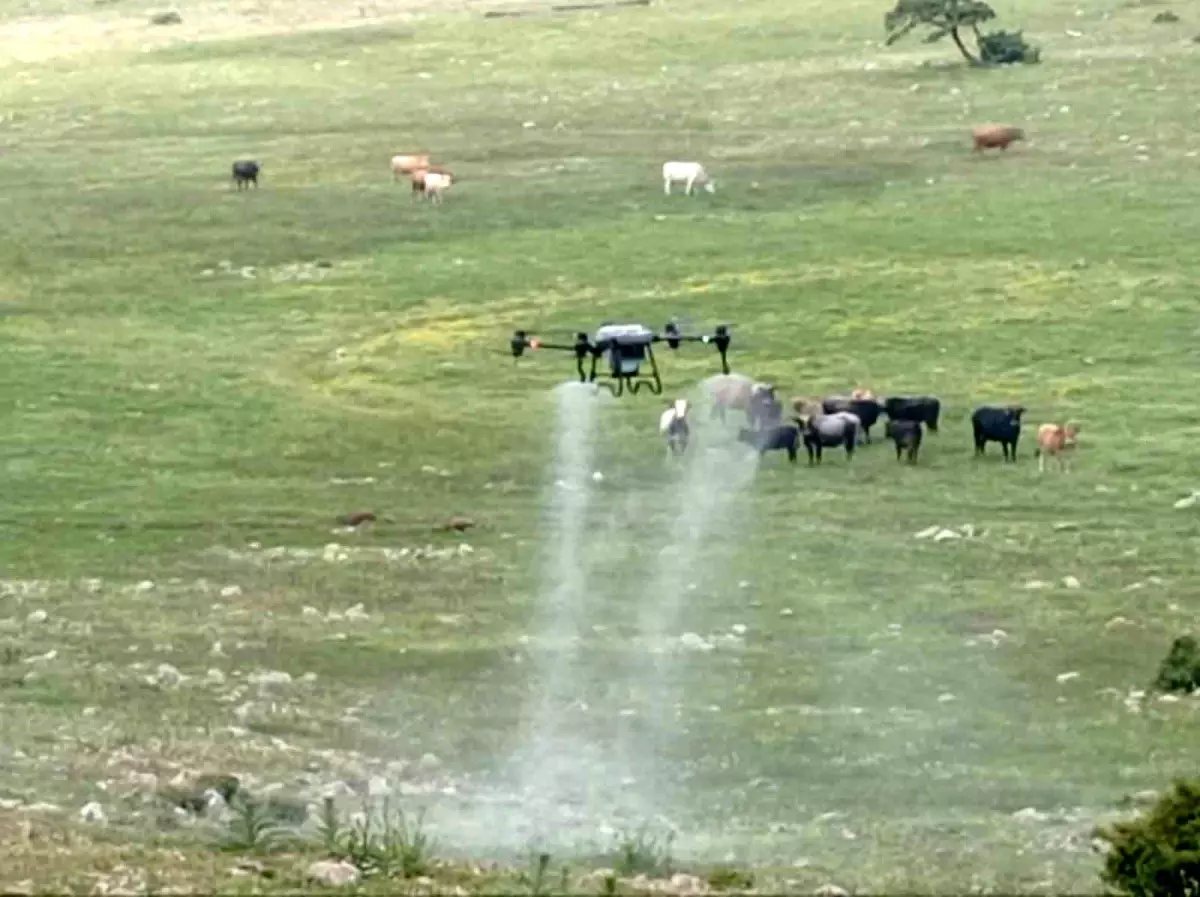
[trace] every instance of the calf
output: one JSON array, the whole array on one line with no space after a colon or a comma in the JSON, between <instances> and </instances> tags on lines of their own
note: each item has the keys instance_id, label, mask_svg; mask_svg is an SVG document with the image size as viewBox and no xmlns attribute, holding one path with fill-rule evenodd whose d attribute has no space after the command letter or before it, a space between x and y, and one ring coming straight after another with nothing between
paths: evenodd
<instances>
[{"instance_id":1,"label":"calf","mask_svg":"<svg viewBox=\"0 0 1200 897\"><path fill-rule=\"evenodd\" d=\"M791 463L796 463L801 436L799 427L793 424L780 424L770 428L758 430L742 428L738 434L738 440L756 449L759 453L760 457L769 451L778 450L785 450Z\"/></svg>"},{"instance_id":2,"label":"calf","mask_svg":"<svg viewBox=\"0 0 1200 897\"><path fill-rule=\"evenodd\" d=\"M848 412L854 414L859 420L861 424L861 431L865 442L870 443L870 429L878 420L884 411L884 406L868 395L862 398L861 391L856 390L857 396L853 395L849 398L839 396L829 397L822 400L821 404L823 412L827 414L842 412Z\"/></svg>"},{"instance_id":3,"label":"calf","mask_svg":"<svg viewBox=\"0 0 1200 897\"><path fill-rule=\"evenodd\" d=\"M247 187L252 183L257 189L257 179L262 167L258 162L250 160L240 160L234 162L232 168L232 178L239 191Z\"/></svg>"},{"instance_id":4,"label":"calf","mask_svg":"<svg viewBox=\"0 0 1200 897\"><path fill-rule=\"evenodd\" d=\"M659 429L661 434L665 435L669 453L675 457L686 452L690 436L690 428L687 420L688 404L687 399L677 399L661 414Z\"/></svg>"},{"instance_id":5,"label":"calf","mask_svg":"<svg viewBox=\"0 0 1200 897\"><path fill-rule=\"evenodd\" d=\"M974 433L975 451L977 456L983 455L987 441L996 441L1001 443L1005 460L1015 462L1021 427L1021 417L1026 409L1018 404L1004 406L981 406L974 411L971 419Z\"/></svg>"},{"instance_id":6,"label":"calf","mask_svg":"<svg viewBox=\"0 0 1200 897\"><path fill-rule=\"evenodd\" d=\"M1068 423L1062 426L1048 422L1039 427L1037 435L1037 447L1034 452L1039 462L1039 473L1044 472L1046 455L1056 459L1061 470L1065 472L1069 469L1069 458L1075 451L1079 429L1078 424Z\"/></svg>"},{"instance_id":7,"label":"calf","mask_svg":"<svg viewBox=\"0 0 1200 897\"><path fill-rule=\"evenodd\" d=\"M848 412L839 412L797 419L803 428L803 441L811 464L821 462L824 447L844 446L848 460L852 459L862 426L856 416Z\"/></svg>"},{"instance_id":8,"label":"calf","mask_svg":"<svg viewBox=\"0 0 1200 897\"><path fill-rule=\"evenodd\" d=\"M923 436L921 423L917 421L895 420L889 420L885 427L885 437L893 439L895 445L897 461L901 460L903 452L907 451L907 459L910 464L916 463Z\"/></svg>"},{"instance_id":9,"label":"calf","mask_svg":"<svg viewBox=\"0 0 1200 897\"><path fill-rule=\"evenodd\" d=\"M423 183L423 196L428 198L434 203L441 203L443 199L443 192L452 185L454 179L447 173L442 173L427 171L424 176Z\"/></svg>"},{"instance_id":10,"label":"calf","mask_svg":"<svg viewBox=\"0 0 1200 897\"><path fill-rule=\"evenodd\" d=\"M1012 142L1024 140L1025 136L1023 129L1017 127L996 125L987 125L974 128L972 132L973 152L981 152L986 149L993 148L999 148L1003 153Z\"/></svg>"},{"instance_id":11,"label":"calf","mask_svg":"<svg viewBox=\"0 0 1200 897\"><path fill-rule=\"evenodd\" d=\"M411 193L414 198L423 198L425 191L426 176L431 173L443 175L452 182L454 179L453 173L444 168L437 166L430 166L416 169L411 172Z\"/></svg>"},{"instance_id":12,"label":"calf","mask_svg":"<svg viewBox=\"0 0 1200 897\"><path fill-rule=\"evenodd\" d=\"M670 196L672 183L678 181L685 181L685 195L692 195L695 185L701 185L706 192L711 193L715 192L715 185L706 172L701 164L697 162L688 162L670 161L665 163L662 168L662 174L664 185L664 193Z\"/></svg>"}]
</instances>

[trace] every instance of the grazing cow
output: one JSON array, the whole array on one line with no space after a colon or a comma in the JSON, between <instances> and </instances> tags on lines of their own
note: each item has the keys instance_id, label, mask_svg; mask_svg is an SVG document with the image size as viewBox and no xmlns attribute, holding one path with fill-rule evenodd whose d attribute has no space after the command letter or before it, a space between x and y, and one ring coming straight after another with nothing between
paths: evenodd
<instances>
[{"instance_id":1,"label":"grazing cow","mask_svg":"<svg viewBox=\"0 0 1200 897\"><path fill-rule=\"evenodd\" d=\"M423 196L430 199L434 203L441 203L443 199L443 192L453 184L453 177L447 173L442 173L427 171L424 176L423 183Z\"/></svg>"},{"instance_id":2,"label":"grazing cow","mask_svg":"<svg viewBox=\"0 0 1200 897\"><path fill-rule=\"evenodd\" d=\"M791 400L791 406L794 416L798 418L805 419L813 416L817 416L823 413L822 404L820 400L809 396L794 396Z\"/></svg>"},{"instance_id":3,"label":"grazing cow","mask_svg":"<svg viewBox=\"0 0 1200 897\"><path fill-rule=\"evenodd\" d=\"M931 432L937 433L940 413L940 401L935 397L927 396L917 397L891 397L886 399L883 404L885 412L890 420L907 420L920 422L925 424Z\"/></svg>"},{"instance_id":4,"label":"grazing cow","mask_svg":"<svg viewBox=\"0 0 1200 897\"><path fill-rule=\"evenodd\" d=\"M247 187L252 183L257 189L257 179L262 167L258 162L250 160L240 160L234 162L232 168L232 178L239 191Z\"/></svg>"},{"instance_id":5,"label":"grazing cow","mask_svg":"<svg viewBox=\"0 0 1200 897\"><path fill-rule=\"evenodd\" d=\"M1047 423L1040 426L1037 433L1037 445L1035 452L1039 462L1039 473L1044 472L1046 455L1056 458L1060 469L1065 472L1069 469L1069 459L1074 453L1080 428L1077 424L1069 422L1064 425Z\"/></svg>"},{"instance_id":6,"label":"grazing cow","mask_svg":"<svg viewBox=\"0 0 1200 897\"><path fill-rule=\"evenodd\" d=\"M411 192L413 197L418 198L422 198L425 193L425 186L426 176L431 173L443 175L452 182L454 179L453 173L444 168L437 166L432 166L415 169L411 174Z\"/></svg>"},{"instance_id":7,"label":"grazing cow","mask_svg":"<svg viewBox=\"0 0 1200 897\"><path fill-rule=\"evenodd\" d=\"M848 412L854 414L861 423L861 432L865 442L870 443L870 429L884 412L884 406L868 394L866 398L836 396L824 398L821 403L822 411L827 414L831 414L839 412Z\"/></svg>"},{"instance_id":8,"label":"grazing cow","mask_svg":"<svg viewBox=\"0 0 1200 897\"><path fill-rule=\"evenodd\" d=\"M711 180L701 164L697 162L685 162L671 161L663 164L662 173L664 185L664 193L670 196L672 183L678 181L685 181L685 195L691 195L696 185L701 185L706 192L711 193L715 192L715 182Z\"/></svg>"},{"instance_id":9,"label":"grazing cow","mask_svg":"<svg viewBox=\"0 0 1200 897\"><path fill-rule=\"evenodd\" d=\"M903 452L907 451L907 459L910 464L915 464L923 437L922 425L919 421L896 420L889 420L885 427L885 437L893 440L895 445L897 461L901 460Z\"/></svg>"},{"instance_id":10,"label":"grazing cow","mask_svg":"<svg viewBox=\"0 0 1200 897\"><path fill-rule=\"evenodd\" d=\"M981 406L974 411L971 418L974 434L976 456L984 454L986 442L996 441L1001 443L1005 460L1015 462L1021 427L1021 417L1026 409L1022 405L1011 404L1003 406Z\"/></svg>"},{"instance_id":11,"label":"grazing cow","mask_svg":"<svg viewBox=\"0 0 1200 897\"><path fill-rule=\"evenodd\" d=\"M401 175L430 167L430 158L428 154L400 154L393 156L390 163L394 181L398 180Z\"/></svg>"},{"instance_id":12,"label":"grazing cow","mask_svg":"<svg viewBox=\"0 0 1200 897\"><path fill-rule=\"evenodd\" d=\"M760 457L770 450L786 450L790 462L795 463L801 439L801 433L800 428L793 424L780 424L767 429L756 430L743 428L739 430L738 440L756 449L759 453Z\"/></svg>"},{"instance_id":13,"label":"grazing cow","mask_svg":"<svg viewBox=\"0 0 1200 897\"><path fill-rule=\"evenodd\" d=\"M677 399L669 405L660 417L659 433L665 436L669 453L675 457L686 452L690 435L690 429L687 418L689 408L687 399Z\"/></svg>"},{"instance_id":14,"label":"grazing cow","mask_svg":"<svg viewBox=\"0 0 1200 897\"><path fill-rule=\"evenodd\" d=\"M855 447L860 438L861 424L856 416L848 412L838 412L831 414L823 414L797 419L803 430L803 441L808 454L810 464L821 462L824 447L844 446L848 461L853 457Z\"/></svg>"},{"instance_id":15,"label":"grazing cow","mask_svg":"<svg viewBox=\"0 0 1200 897\"><path fill-rule=\"evenodd\" d=\"M712 400L711 417L719 418L724 423L728 409L744 411L749 418L759 412L750 410L766 407L769 411L770 403L764 396L764 392L773 398L774 387L769 384L757 382L742 374L722 374L709 378L704 384Z\"/></svg>"},{"instance_id":16,"label":"grazing cow","mask_svg":"<svg viewBox=\"0 0 1200 897\"><path fill-rule=\"evenodd\" d=\"M782 422L783 405L775 396L775 386L771 384L756 384L752 389L747 409L747 417L750 429L759 430L778 425Z\"/></svg>"},{"instance_id":17,"label":"grazing cow","mask_svg":"<svg viewBox=\"0 0 1200 897\"><path fill-rule=\"evenodd\" d=\"M998 148L1002 151L1006 150L1011 143L1025 139L1025 133L1023 129L1017 127L996 125L987 125L974 128L972 132L973 146L973 152L980 152L990 148Z\"/></svg>"}]
</instances>

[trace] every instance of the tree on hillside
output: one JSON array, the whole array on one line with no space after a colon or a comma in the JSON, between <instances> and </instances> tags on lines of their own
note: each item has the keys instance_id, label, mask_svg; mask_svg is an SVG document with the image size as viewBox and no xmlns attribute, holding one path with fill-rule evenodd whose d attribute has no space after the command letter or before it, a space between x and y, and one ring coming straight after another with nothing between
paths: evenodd
<instances>
[{"instance_id":1,"label":"tree on hillside","mask_svg":"<svg viewBox=\"0 0 1200 897\"><path fill-rule=\"evenodd\" d=\"M925 43L933 43L950 36L968 63L974 65L1023 61L1037 62L1037 50L1029 47L1026 52L1014 54L1010 45L1012 36L1002 32L992 35L982 35L978 26L997 17L994 11L984 0L897 0L896 6L885 15L886 42L889 46L916 29L925 28L931 29L924 39ZM974 55L967 47L960 32L969 28L973 34L979 55ZM992 51L994 44L1004 43L1004 53ZM1023 45L1018 32L1017 39ZM1005 39L997 42L996 37Z\"/></svg>"}]
</instances>

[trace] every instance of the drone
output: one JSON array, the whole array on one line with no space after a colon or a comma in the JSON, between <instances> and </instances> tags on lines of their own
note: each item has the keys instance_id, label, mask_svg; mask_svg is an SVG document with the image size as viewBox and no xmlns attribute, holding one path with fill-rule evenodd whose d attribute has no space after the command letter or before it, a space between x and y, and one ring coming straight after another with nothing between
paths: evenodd
<instances>
[{"instance_id":1,"label":"drone","mask_svg":"<svg viewBox=\"0 0 1200 897\"><path fill-rule=\"evenodd\" d=\"M513 359L519 359L526 349L548 349L574 352L580 382L595 382L600 357L607 354L610 376L617 384L598 383L620 397L628 384L630 393L637 394L642 386L646 386L653 395L661 395L663 389L652 346L656 343L665 341L670 349L677 350L683 342L697 342L715 345L720 355L723 373L730 374L730 369L726 357L731 338L727 325L717 325L711 335L683 335L675 322L669 322L660 334L640 324L602 324L591 339L585 331L577 333L573 344L545 342L530 336L523 330L516 330L510 343ZM585 375L584 360L591 355L590 371ZM643 372L642 365L649 362L649 374Z\"/></svg>"}]
</instances>

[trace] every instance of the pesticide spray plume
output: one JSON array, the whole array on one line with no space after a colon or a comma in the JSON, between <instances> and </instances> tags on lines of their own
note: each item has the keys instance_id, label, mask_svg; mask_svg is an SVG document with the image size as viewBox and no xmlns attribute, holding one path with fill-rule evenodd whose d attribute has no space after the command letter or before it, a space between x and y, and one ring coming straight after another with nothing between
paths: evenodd
<instances>
[{"instance_id":1,"label":"pesticide spray plume","mask_svg":"<svg viewBox=\"0 0 1200 897\"><path fill-rule=\"evenodd\" d=\"M688 659L678 648L688 620L685 598L693 584L717 574L714 541L724 544L735 537L734 504L757 470L757 455L732 439L710 412L714 382L730 376L720 375L703 382L689 396L692 441L681 463L654 484L617 493L593 479L598 407L610 396L590 383L567 382L555 389L555 459L546 496L537 610L529 644L531 674L529 695L518 744L497 787L478 794L439 830L479 852L520 853L533 845L552 850L608 850L616 832L630 832L652 822L669 827L680 773L671 766L666 749L675 741ZM637 538L636 527L665 512L667 522L649 546ZM605 651L589 650L584 641L607 639ZM606 634L611 626L622 629L623 635Z\"/></svg>"}]
</instances>

